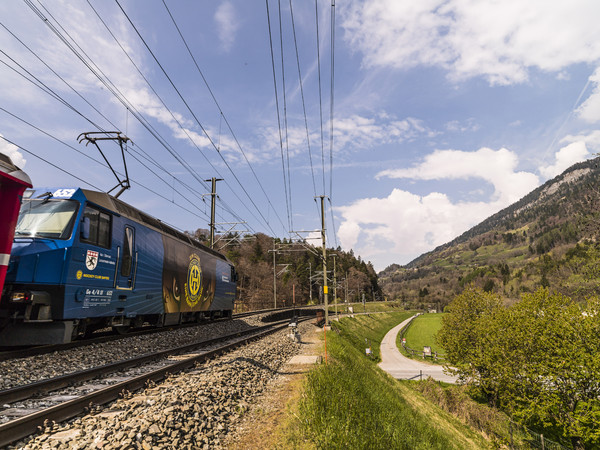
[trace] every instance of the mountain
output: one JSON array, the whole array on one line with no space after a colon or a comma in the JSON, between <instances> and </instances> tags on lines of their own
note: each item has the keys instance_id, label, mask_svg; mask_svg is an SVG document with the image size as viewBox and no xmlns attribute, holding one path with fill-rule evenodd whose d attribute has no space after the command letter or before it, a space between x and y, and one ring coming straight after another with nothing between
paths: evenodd
<instances>
[{"instance_id":1,"label":"mountain","mask_svg":"<svg viewBox=\"0 0 600 450\"><path fill-rule=\"evenodd\" d=\"M516 300L522 292L531 292L541 285L581 300L591 295L600 295L600 226L600 159L596 158L574 165L558 176L539 187L515 203L493 215L448 243L420 256L405 266L393 264L378 274L380 285L388 299L399 299L419 307L434 306L443 307L467 285L473 284L486 290L498 292L509 300Z\"/></svg>"}]
</instances>

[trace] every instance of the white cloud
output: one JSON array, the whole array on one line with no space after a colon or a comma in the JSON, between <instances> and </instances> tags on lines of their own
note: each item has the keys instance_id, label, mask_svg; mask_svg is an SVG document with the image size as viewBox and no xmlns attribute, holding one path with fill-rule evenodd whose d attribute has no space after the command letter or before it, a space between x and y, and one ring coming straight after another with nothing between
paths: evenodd
<instances>
[{"instance_id":1,"label":"white cloud","mask_svg":"<svg viewBox=\"0 0 600 450\"><path fill-rule=\"evenodd\" d=\"M449 71L449 78L458 80L482 75L492 84L510 84L527 81L530 68L556 72L558 77L565 78L561 70L572 64L597 61L600 57L600 28L596 26L600 10L600 4L595 0L575 0L568 2L557 0L507 0L500 2L483 2L479 0L432 0L416 2L399 2L395 0L353 0L341 12L345 40L363 54L363 64L369 67L389 67L408 69L422 65L443 68Z\"/></svg>"},{"instance_id":2,"label":"white cloud","mask_svg":"<svg viewBox=\"0 0 600 450\"><path fill-rule=\"evenodd\" d=\"M589 78L589 83L594 86L593 90L589 97L576 109L576 113L579 117L587 122L592 123L600 121L600 68L597 68L593 74Z\"/></svg>"},{"instance_id":3,"label":"white cloud","mask_svg":"<svg viewBox=\"0 0 600 450\"><path fill-rule=\"evenodd\" d=\"M497 211L500 207L499 202L490 202L454 203L444 194L435 192L422 196L395 188L388 197L361 199L347 206L337 208L343 217L337 234L343 248L352 248L366 260L376 261L375 268L379 270L392 263L407 263L421 254L449 241L475 224Z\"/></svg>"},{"instance_id":4,"label":"white cloud","mask_svg":"<svg viewBox=\"0 0 600 450\"><path fill-rule=\"evenodd\" d=\"M461 122L457 120L453 120L445 124L446 131L460 133L477 131L480 127L476 122L474 118L470 118L465 121Z\"/></svg>"},{"instance_id":5,"label":"white cloud","mask_svg":"<svg viewBox=\"0 0 600 450\"><path fill-rule=\"evenodd\" d=\"M540 173L548 179L555 177L574 164L586 159L589 155L588 150L584 141L576 141L562 148L555 153L555 163L552 165L540 168Z\"/></svg>"},{"instance_id":6,"label":"white cloud","mask_svg":"<svg viewBox=\"0 0 600 450\"><path fill-rule=\"evenodd\" d=\"M572 135L568 135L563 138L560 142L573 143L581 141L585 143L587 148L591 150L600 151L600 130L594 130L586 134Z\"/></svg>"},{"instance_id":7,"label":"white cloud","mask_svg":"<svg viewBox=\"0 0 600 450\"><path fill-rule=\"evenodd\" d=\"M433 137L437 133L424 125L422 121L414 118L399 119L385 113L379 113L372 117L353 115L335 119L334 134L334 151L346 151L369 150L379 145L395 143L410 142L420 137ZM279 131L276 127L267 126L258 130L255 137L256 141L255 147L261 150L249 150L253 155L254 160L265 160L279 157L281 149ZM287 125L287 144L285 134L282 135L284 152L289 152L290 157L305 156L308 160L308 155L306 129L304 125ZM320 159L320 133L317 129L309 132L309 136L313 160L316 158ZM325 130L329 129L329 124L325 124ZM327 139L324 144L328 146Z\"/></svg>"},{"instance_id":8,"label":"white cloud","mask_svg":"<svg viewBox=\"0 0 600 450\"><path fill-rule=\"evenodd\" d=\"M219 39L224 50L226 51L230 51L235 41L236 34L239 26L234 7L228 0L220 4L215 14L215 18L218 28L218 33Z\"/></svg>"},{"instance_id":9,"label":"white cloud","mask_svg":"<svg viewBox=\"0 0 600 450\"><path fill-rule=\"evenodd\" d=\"M10 157L14 165L22 169L25 165L26 161L21 152L18 151L18 147L2 139L2 135L0 133L0 152Z\"/></svg>"},{"instance_id":10,"label":"white cloud","mask_svg":"<svg viewBox=\"0 0 600 450\"><path fill-rule=\"evenodd\" d=\"M538 177L532 173L515 171L518 163L518 159L515 153L504 148L496 151L488 148L482 148L474 152L468 152L456 150L438 150L426 156L424 161L415 167L404 169L391 169L383 171L377 174L377 178L385 177L394 178L406 178L418 180L463 179L479 178L491 183L494 187L493 199L505 205L515 201L538 185L539 181Z\"/></svg>"},{"instance_id":11,"label":"white cloud","mask_svg":"<svg viewBox=\"0 0 600 450\"><path fill-rule=\"evenodd\" d=\"M398 120L394 117L382 113L373 118L369 118L357 115L353 115L336 119L334 123L334 139L336 148L350 148L367 149L377 145L410 141L422 136L435 136L434 132L426 127L421 121L410 117L402 120Z\"/></svg>"},{"instance_id":12,"label":"white cloud","mask_svg":"<svg viewBox=\"0 0 600 450\"><path fill-rule=\"evenodd\" d=\"M342 217L339 225L338 235L344 248L352 248L365 259L376 261L377 271L394 262L407 263L421 254L449 241L499 210L516 201L540 184L536 174L516 171L518 160L516 154L504 148L496 151L486 148L473 152L450 150L439 150L425 157L423 162L411 168L387 170L379 173L376 177L404 178L413 180L476 179L491 183L494 187L494 192L487 201L472 201L454 202L445 194L434 192L422 196L400 189L394 189L388 197L360 199L347 206L336 208Z\"/></svg>"}]
</instances>

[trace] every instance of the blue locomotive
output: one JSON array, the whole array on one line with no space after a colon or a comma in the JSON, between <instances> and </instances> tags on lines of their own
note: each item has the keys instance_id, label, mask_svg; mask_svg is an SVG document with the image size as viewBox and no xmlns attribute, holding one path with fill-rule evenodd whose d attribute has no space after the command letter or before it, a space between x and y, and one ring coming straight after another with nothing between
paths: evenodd
<instances>
[{"instance_id":1,"label":"blue locomotive","mask_svg":"<svg viewBox=\"0 0 600 450\"><path fill-rule=\"evenodd\" d=\"M24 193L0 304L0 345L28 345L67 342L101 328L110 327L122 332L146 324L162 326L217 317L231 317L236 289L236 275L234 267L226 257L156 219L108 194L80 188L37 189Z\"/></svg>"}]
</instances>

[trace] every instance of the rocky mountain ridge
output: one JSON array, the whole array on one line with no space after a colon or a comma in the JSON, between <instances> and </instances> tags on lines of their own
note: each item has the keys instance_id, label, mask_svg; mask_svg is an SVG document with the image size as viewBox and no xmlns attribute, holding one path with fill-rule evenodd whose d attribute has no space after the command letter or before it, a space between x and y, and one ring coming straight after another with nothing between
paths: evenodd
<instances>
[{"instance_id":1,"label":"rocky mountain ridge","mask_svg":"<svg viewBox=\"0 0 600 450\"><path fill-rule=\"evenodd\" d=\"M394 264L379 273L380 284L389 299L400 299L408 302L444 306L469 283L501 293L509 300L517 299L521 292L528 292L541 285L571 295L589 295L600 293L592 276L597 241L600 236L600 172L598 159L591 159L574 165L558 176L548 181L508 207L491 216L451 241L417 258L405 266ZM582 277L582 271L589 274Z\"/></svg>"}]
</instances>

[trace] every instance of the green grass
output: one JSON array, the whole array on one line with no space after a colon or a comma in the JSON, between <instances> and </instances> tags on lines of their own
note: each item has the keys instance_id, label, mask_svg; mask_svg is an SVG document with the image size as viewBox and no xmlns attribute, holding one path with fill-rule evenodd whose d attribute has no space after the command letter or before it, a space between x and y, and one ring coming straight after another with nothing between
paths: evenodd
<instances>
[{"instance_id":1,"label":"green grass","mask_svg":"<svg viewBox=\"0 0 600 450\"><path fill-rule=\"evenodd\" d=\"M406 339L406 345L414 350L423 351L423 346L430 346L432 351L441 354L445 354L444 350L436 341L435 337L442 325L442 318L446 313L438 313L436 314L424 314L414 319L409 326L404 336ZM399 334L397 344L401 349L401 338Z\"/></svg>"},{"instance_id":2,"label":"green grass","mask_svg":"<svg viewBox=\"0 0 600 450\"><path fill-rule=\"evenodd\" d=\"M339 314L346 314L348 311L348 306L351 306L356 314L362 313L381 312L389 312L404 311L404 306L401 302L391 301L389 302L365 302L365 305L361 302L351 303L347 304L342 302L338 302L337 309ZM335 313L335 304L330 302L328 306L330 316Z\"/></svg>"},{"instance_id":3,"label":"green grass","mask_svg":"<svg viewBox=\"0 0 600 450\"><path fill-rule=\"evenodd\" d=\"M468 448L479 449L493 447L482 436L450 414L426 400L424 396L410 387L410 382L398 382L377 367L376 362L365 355L365 338L372 341L374 354L379 355L379 344L386 332L410 315L406 313L391 313L342 319L339 323L332 324L335 331L327 333L328 364L320 366L308 373L303 395L298 408L299 432L301 436L290 436L290 442L310 442L311 448L392 449L459 449Z\"/></svg>"}]
</instances>

